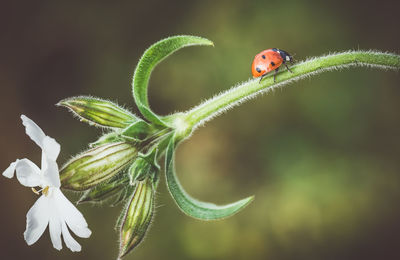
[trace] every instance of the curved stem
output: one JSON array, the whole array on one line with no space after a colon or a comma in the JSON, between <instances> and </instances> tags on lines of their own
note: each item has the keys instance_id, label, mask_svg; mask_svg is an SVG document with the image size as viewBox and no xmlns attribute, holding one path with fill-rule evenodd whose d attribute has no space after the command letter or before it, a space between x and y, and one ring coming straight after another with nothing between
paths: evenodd
<instances>
[{"instance_id":1,"label":"curved stem","mask_svg":"<svg viewBox=\"0 0 400 260\"><path fill-rule=\"evenodd\" d=\"M365 66L384 69L400 69L400 56L395 54L386 53L371 51L348 51L350 52L337 53L310 59L299 63L289 68L294 72L283 71L277 74L276 81L274 84L272 75L265 77L260 83L258 79L251 79L226 91L221 93L197 106L185 113L184 120L192 130L222 113L243 102L255 97L260 94L289 83L317 73L354 66Z\"/></svg>"}]
</instances>

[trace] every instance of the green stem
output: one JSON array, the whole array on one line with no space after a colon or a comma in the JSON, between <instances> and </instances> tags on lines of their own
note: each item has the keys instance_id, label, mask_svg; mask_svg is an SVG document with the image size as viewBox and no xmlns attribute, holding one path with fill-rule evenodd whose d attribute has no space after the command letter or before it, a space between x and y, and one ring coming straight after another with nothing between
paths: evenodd
<instances>
[{"instance_id":1,"label":"green stem","mask_svg":"<svg viewBox=\"0 0 400 260\"><path fill-rule=\"evenodd\" d=\"M197 106L185 113L183 120L188 124L188 128L192 130L233 107L258 95L289 83L317 73L354 66L365 66L383 69L400 69L400 56L394 54L369 51L351 51L347 52L333 54L310 59L299 63L291 67L293 74L286 70L277 74L276 81L274 84L272 74L259 82L259 79L252 79L217 95Z\"/></svg>"}]
</instances>

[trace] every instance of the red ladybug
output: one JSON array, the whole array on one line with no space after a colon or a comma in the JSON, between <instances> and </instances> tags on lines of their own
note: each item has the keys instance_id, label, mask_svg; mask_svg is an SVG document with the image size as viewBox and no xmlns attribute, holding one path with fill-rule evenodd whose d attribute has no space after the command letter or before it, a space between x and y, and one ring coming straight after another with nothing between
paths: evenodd
<instances>
[{"instance_id":1,"label":"red ladybug","mask_svg":"<svg viewBox=\"0 0 400 260\"><path fill-rule=\"evenodd\" d=\"M256 55L253 61L252 66L252 74L254 78L260 77L260 83L262 78L266 76L270 71L275 70L274 77L274 81L275 83L275 78L280 66L284 64L288 71L292 72L289 68L286 63L287 62L293 63L293 59L291 55L285 51L275 48L271 48L273 49L268 49L263 51Z\"/></svg>"}]
</instances>

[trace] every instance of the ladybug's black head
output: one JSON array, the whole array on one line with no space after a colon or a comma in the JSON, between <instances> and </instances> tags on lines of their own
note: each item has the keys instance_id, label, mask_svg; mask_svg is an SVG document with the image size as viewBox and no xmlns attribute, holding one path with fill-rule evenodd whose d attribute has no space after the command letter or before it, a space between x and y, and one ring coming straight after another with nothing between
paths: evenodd
<instances>
[{"instance_id":1,"label":"ladybug's black head","mask_svg":"<svg viewBox=\"0 0 400 260\"><path fill-rule=\"evenodd\" d=\"M283 50L277 49L277 51L281 56L285 63L286 62L290 62L292 63L293 61L293 57L287 52Z\"/></svg>"}]
</instances>

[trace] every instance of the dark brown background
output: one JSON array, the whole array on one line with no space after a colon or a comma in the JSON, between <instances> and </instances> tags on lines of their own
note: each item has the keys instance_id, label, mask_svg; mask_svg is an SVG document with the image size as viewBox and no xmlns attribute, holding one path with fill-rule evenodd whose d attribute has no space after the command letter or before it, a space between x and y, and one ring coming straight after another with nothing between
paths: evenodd
<instances>
[{"instance_id":1,"label":"dark brown background","mask_svg":"<svg viewBox=\"0 0 400 260\"><path fill-rule=\"evenodd\" d=\"M178 149L177 169L184 185L191 194L205 200L224 204L255 193L257 199L240 214L227 220L211 223L203 223L184 216L173 203L162 181L157 197L157 214L145 242L126 259L399 259L400 231L399 217L400 151L399 117L400 77L399 72L360 68L325 74L296 83L245 104L216 119L200 129ZM216 93L250 77L250 64L255 54L264 49L275 47L294 53L297 60L332 52L353 49L374 49L400 53L399 20L399 1L74 1L46 1L3 1L0 5L0 123L1 171L17 158L28 158L40 163L40 151L24 133L19 116L24 113L38 123L47 134L57 139L63 145L59 165L95 140L102 132L77 121L63 109L54 106L60 99L77 95L90 95L111 99L136 111L131 95L130 83L133 70L139 57L150 44L167 36L178 34L194 34L214 40L215 48L196 47L182 50L157 67L150 83L150 102L154 110L161 114L185 110ZM37 197L16 181L2 178L0 182L0 259L116 259L118 234L112 231L120 208L80 206L93 232L91 239L79 239L84 252L74 254L65 249L59 252L52 248L47 232L35 245L28 247L23 240L26 213Z\"/></svg>"}]
</instances>

